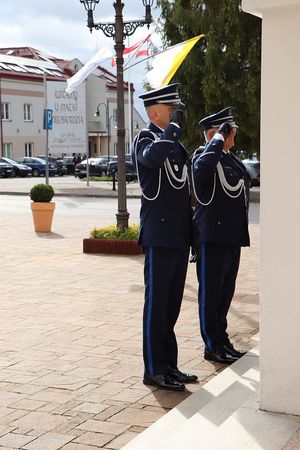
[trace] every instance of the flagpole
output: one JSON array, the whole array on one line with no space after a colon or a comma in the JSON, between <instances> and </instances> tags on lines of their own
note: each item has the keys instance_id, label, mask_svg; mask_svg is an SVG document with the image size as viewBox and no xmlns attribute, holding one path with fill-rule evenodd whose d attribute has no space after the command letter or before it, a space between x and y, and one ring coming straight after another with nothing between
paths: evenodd
<instances>
[{"instance_id":1,"label":"flagpole","mask_svg":"<svg viewBox=\"0 0 300 450\"><path fill-rule=\"evenodd\" d=\"M129 138L129 149L131 149L132 141L132 118L131 99L131 89L130 70L128 73L128 120ZM128 35L127 44L128 42L128 47L130 47L129 42L129 37Z\"/></svg>"},{"instance_id":2,"label":"flagpole","mask_svg":"<svg viewBox=\"0 0 300 450\"><path fill-rule=\"evenodd\" d=\"M154 57L155 56L166 51L168 49L164 49L164 50L158 52L153 55L153 54L148 56L148 57L145 58L140 60L141 61L138 61L129 66L126 66L124 69L124 71L126 71L135 66Z\"/></svg>"},{"instance_id":3,"label":"flagpole","mask_svg":"<svg viewBox=\"0 0 300 450\"><path fill-rule=\"evenodd\" d=\"M46 133L45 136L45 151L46 157L45 178L45 184L49 185L49 146L48 148L49 142L48 144L49 138L49 131L48 124L46 127L46 117L48 104L47 95L47 83L46 72L44 72L43 75L44 96L44 125Z\"/></svg>"}]
</instances>

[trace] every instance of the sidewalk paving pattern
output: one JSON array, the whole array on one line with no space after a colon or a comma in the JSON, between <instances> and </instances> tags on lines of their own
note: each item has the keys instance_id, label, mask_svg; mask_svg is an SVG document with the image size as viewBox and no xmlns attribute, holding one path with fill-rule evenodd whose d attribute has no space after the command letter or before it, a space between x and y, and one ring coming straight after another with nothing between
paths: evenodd
<instances>
[{"instance_id":1,"label":"sidewalk paving pattern","mask_svg":"<svg viewBox=\"0 0 300 450\"><path fill-rule=\"evenodd\" d=\"M199 384L188 385L184 393L174 393L147 387L142 384L143 373L141 332L143 299L143 256L126 257L82 254L82 240L93 226L87 216L81 219L55 214L52 234L34 234L31 213L28 207L28 215L11 211L0 218L2 234L1 259L1 289L0 368L0 449L53 450L61 448L66 450L119 449L139 433L221 371L223 367L203 360L203 343L200 336L197 306L197 284L194 264L189 267L182 309L176 328L179 345L179 368L199 374ZM250 339L258 330L258 261L259 225L250 225L252 247L243 249L236 293L229 315L229 333L237 347L250 349L256 343ZM106 225L105 218L98 225Z\"/></svg>"}]
</instances>

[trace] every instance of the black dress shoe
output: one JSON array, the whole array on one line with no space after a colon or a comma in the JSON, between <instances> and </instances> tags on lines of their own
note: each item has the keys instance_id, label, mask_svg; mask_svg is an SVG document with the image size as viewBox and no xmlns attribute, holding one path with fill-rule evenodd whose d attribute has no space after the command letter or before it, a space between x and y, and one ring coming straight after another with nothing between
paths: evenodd
<instances>
[{"instance_id":1,"label":"black dress shoe","mask_svg":"<svg viewBox=\"0 0 300 450\"><path fill-rule=\"evenodd\" d=\"M232 342L229 342L225 344L224 343L223 348L227 353L236 358L240 358L246 354L248 352L244 351L240 351L235 349L231 343Z\"/></svg>"},{"instance_id":2,"label":"black dress shoe","mask_svg":"<svg viewBox=\"0 0 300 450\"><path fill-rule=\"evenodd\" d=\"M177 367L173 367L169 366L169 368L168 375L174 380L180 383L190 383L195 382L199 379L198 378L196 375L192 374L184 373L180 371Z\"/></svg>"},{"instance_id":3,"label":"black dress shoe","mask_svg":"<svg viewBox=\"0 0 300 450\"><path fill-rule=\"evenodd\" d=\"M146 385L151 385L161 389L176 391L183 391L185 388L184 384L179 383L169 376L165 374L154 375L152 376L145 374L144 376L143 383Z\"/></svg>"},{"instance_id":4,"label":"black dress shoe","mask_svg":"<svg viewBox=\"0 0 300 450\"><path fill-rule=\"evenodd\" d=\"M231 364L237 361L239 359L238 358L231 355L222 348L223 349L216 349L212 351L205 350L204 357L204 359L211 361L212 361L223 364Z\"/></svg>"}]
</instances>

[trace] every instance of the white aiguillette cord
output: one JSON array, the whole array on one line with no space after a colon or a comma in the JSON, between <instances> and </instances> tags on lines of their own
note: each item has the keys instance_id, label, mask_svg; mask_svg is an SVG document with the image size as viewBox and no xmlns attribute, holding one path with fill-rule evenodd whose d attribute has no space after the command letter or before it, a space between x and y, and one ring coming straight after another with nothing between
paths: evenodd
<instances>
[{"instance_id":1,"label":"white aiguillette cord","mask_svg":"<svg viewBox=\"0 0 300 450\"><path fill-rule=\"evenodd\" d=\"M178 178L173 171L172 167L168 158L164 161L164 166L166 173L167 178L170 184L173 188L179 190L185 186L187 179L189 184L188 170L186 164L184 165L181 178ZM154 201L159 195L161 188L162 167L160 168L158 178L158 186L157 193L151 198L146 196L142 189L142 194L145 199L149 201ZM135 151L134 149L135 155L137 175L138 181L141 187L138 165L137 150L137 146L139 139L140 132L135 142ZM172 182L170 176L177 182L183 185L176 187ZM150 130L148 128L147 131L151 133L155 137L155 142L159 140L158 136ZM140 131L145 131L144 129Z\"/></svg>"},{"instance_id":2,"label":"white aiguillette cord","mask_svg":"<svg viewBox=\"0 0 300 450\"><path fill-rule=\"evenodd\" d=\"M244 179L240 179L238 183L234 186L230 185L227 181L225 177L224 171L222 167L220 162L218 162L217 167L217 171L221 186L224 191L226 195L232 198L236 198L239 197L245 186ZM207 206L211 203L213 199L215 194L216 184L216 171L214 174L214 181L211 198L205 203L200 200L198 196L196 191L193 170L193 166L192 169L192 185L196 199L203 206ZM234 195L229 193L228 191L233 192L238 192ZM192 161L192 166L196 155L194 154Z\"/></svg>"}]
</instances>

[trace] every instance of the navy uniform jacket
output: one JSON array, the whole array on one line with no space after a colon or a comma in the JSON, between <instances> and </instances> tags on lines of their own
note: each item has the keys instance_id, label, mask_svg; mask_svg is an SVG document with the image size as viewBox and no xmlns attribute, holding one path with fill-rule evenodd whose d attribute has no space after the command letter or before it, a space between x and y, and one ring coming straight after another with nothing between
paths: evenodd
<instances>
[{"instance_id":1,"label":"navy uniform jacket","mask_svg":"<svg viewBox=\"0 0 300 450\"><path fill-rule=\"evenodd\" d=\"M249 187L247 172L241 161L232 152L224 153L223 148L224 142L220 139L212 139L201 153L196 150L193 160L192 167L194 182L195 192L201 203L197 202L194 218L199 235L200 242L223 244L242 246L249 246L250 242L248 228L248 209ZM217 165L220 161L227 183L232 186L236 186L240 179L244 180L244 188L235 191L231 191L222 185L217 170Z\"/></svg>"},{"instance_id":2,"label":"navy uniform jacket","mask_svg":"<svg viewBox=\"0 0 300 450\"><path fill-rule=\"evenodd\" d=\"M145 247L155 246L182 249L188 249L191 243L191 228L192 214L190 196L189 179L184 183L175 180L166 169L166 160L168 159L172 170L176 177L180 180L185 165L189 165L189 159L186 149L178 140L182 132L180 128L172 123L163 131L150 122L148 129L142 130L136 138L132 146L132 158L137 168L140 183L143 194L141 200L139 244Z\"/></svg>"}]
</instances>

